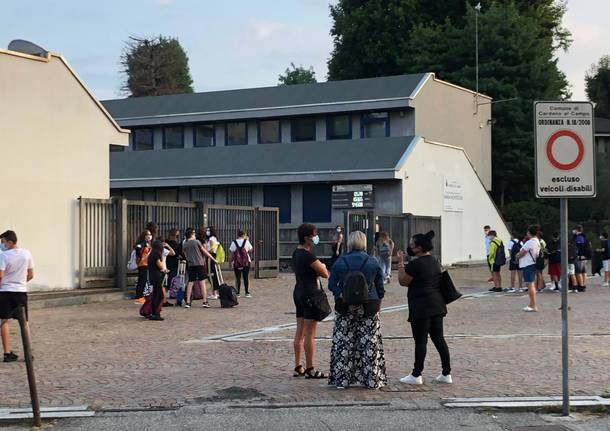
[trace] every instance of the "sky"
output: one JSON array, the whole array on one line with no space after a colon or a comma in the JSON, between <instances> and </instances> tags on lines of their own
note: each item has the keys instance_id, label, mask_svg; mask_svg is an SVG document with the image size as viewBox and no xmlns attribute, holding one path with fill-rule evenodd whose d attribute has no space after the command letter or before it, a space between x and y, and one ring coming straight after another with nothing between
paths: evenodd
<instances>
[{"instance_id":1,"label":"sky","mask_svg":"<svg viewBox=\"0 0 610 431\"><path fill-rule=\"evenodd\" d=\"M102 2L79 0L0 0L0 47L6 48L12 39L27 39L50 51L63 54L98 99L122 98L120 89L123 81L119 61L126 40L131 36L148 36L161 35L177 37L187 53L195 91L204 91L277 85L278 76L293 62L306 67L313 66L319 81L325 80L327 72L326 62L332 49L331 24L328 0L234 0L230 1L190 0L106 0ZM569 0L564 25L572 32L574 41L568 53L559 52L559 66L566 74L571 85L574 100L585 100L584 72L603 55L610 54L610 46L605 43L608 38L604 31L610 21L610 0Z\"/></svg>"}]
</instances>

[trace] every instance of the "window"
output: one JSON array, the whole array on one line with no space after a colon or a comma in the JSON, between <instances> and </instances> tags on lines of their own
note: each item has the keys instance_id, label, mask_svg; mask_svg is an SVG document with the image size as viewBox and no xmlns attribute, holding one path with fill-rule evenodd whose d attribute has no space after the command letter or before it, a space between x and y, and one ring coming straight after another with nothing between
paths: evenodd
<instances>
[{"instance_id":1,"label":"window","mask_svg":"<svg viewBox=\"0 0 610 431\"><path fill-rule=\"evenodd\" d=\"M214 125L196 125L194 128L194 138L193 147L211 147L215 146L215 129Z\"/></svg>"},{"instance_id":2,"label":"window","mask_svg":"<svg viewBox=\"0 0 610 431\"><path fill-rule=\"evenodd\" d=\"M252 190L250 186L246 186L242 187L229 187L227 190L227 205L242 206L252 206Z\"/></svg>"},{"instance_id":3,"label":"window","mask_svg":"<svg viewBox=\"0 0 610 431\"><path fill-rule=\"evenodd\" d=\"M156 191L153 189L143 189L143 200L146 201L156 201Z\"/></svg>"},{"instance_id":4,"label":"window","mask_svg":"<svg viewBox=\"0 0 610 431\"><path fill-rule=\"evenodd\" d=\"M388 112L374 112L362 114L361 123L361 138L368 138L385 137L389 136L389 116Z\"/></svg>"},{"instance_id":5,"label":"window","mask_svg":"<svg viewBox=\"0 0 610 431\"><path fill-rule=\"evenodd\" d=\"M327 117L327 140L338 139L352 139L351 117L348 113L344 115L335 115Z\"/></svg>"},{"instance_id":6,"label":"window","mask_svg":"<svg viewBox=\"0 0 610 431\"><path fill-rule=\"evenodd\" d=\"M122 193L123 197L129 200L134 200L139 201L143 200L143 197L142 190L138 189L124 189Z\"/></svg>"},{"instance_id":7,"label":"window","mask_svg":"<svg viewBox=\"0 0 610 431\"><path fill-rule=\"evenodd\" d=\"M180 126L175 127L165 127L163 130L163 149L173 149L184 148L184 129Z\"/></svg>"},{"instance_id":8,"label":"window","mask_svg":"<svg viewBox=\"0 0 610 431\"><path fill-rule=\"evenodd\" d=\"M304 117L302 118L295 118L291 120L291 137L293 142L306 141L316 141L316 119L313 117Z\"/></svg>"},{"instance_id":9,"label":"window","mask_svg":"<svg viewBox=\"0 0 610 431\"><path fill-rule=\"evenodd\" d=\"M210 187L203 188L193 188L191 191L191 200L194 202L198 202L210 204L214 204L214 189Z\"/></svg>"},{"instance_id":10,"label":"window","mask_svg":"<svg viewBox=\"0 0 610 431\"><path fill-rule=\"evenodd\" d=\"M261 144L281 143L281 126L279 120L266 120L264 121L259 121L258 126L258 142Z\"/></svg>"},{"instance_id":11,"label":"window","mask_svg":"<svg viewBox=\"0 0 610 431\"><path fill-rule=\"evenodd\" d=\"M157 192L157 201L166 202L177 202L178 200L178 190L176 189L158 189Z\"/></svg>"},{"instance_id":12,"label":"window","mask_svg":"<svg viewBox=\"0 0 610 431\"><path fill-rule=\"evenodd\" d=\"M153 133L153 129L135 129L132 133L132 137L133 149L137 151L146 150L154 150Z\"/></svg>"},{"instance_id":13,"label":"window","mask_svg":"<svg viewBox=\"0 0 610 431\"><path fill-rule=\"evenodd\" d=\"M118 145L112 145L111 143L110 148L110 152L120 152L125 151L125 147Z\"/></svg>"},{"instance_id":14,"label":"window","mask_svg":"<svg viewBox=\"0 0 610 431\"><path fill-rule=\"evenodd\" d=\"M246 122L234 122L226 124L226 146L239 145L247 145L247 126Z\"/></svg>"},{"instance_id":15,"label":"window","mask_svg":"<svg viewBox=\"0 0 610 431\"><path fill-rule=\"evenodd\" d=\"M279 207L279 223L291 223L291 187L288 185L279 185L277 186L264 186L264 207Z\"/></svg>"},{"instance_id":16,"label":"window","mask_svg":"<svg viewBox=\"0 0 610 431\"><path fill-rule=\"evenodd\" d=\"M330 223L332 220L332 189L330 185L324 184L303 185L303 223Z\"/></svg>"}]
</instances>

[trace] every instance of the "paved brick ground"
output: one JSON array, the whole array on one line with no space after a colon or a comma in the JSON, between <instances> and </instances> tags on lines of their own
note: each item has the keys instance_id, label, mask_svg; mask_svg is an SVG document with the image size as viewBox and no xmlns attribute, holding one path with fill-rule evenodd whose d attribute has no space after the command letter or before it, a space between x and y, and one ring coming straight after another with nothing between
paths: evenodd
<instances>
[{"instance_id":1,"label":"paved brick ground","mask_svg":"<svg viewBox=\"0 0 610 431\"><path fill-rule=\"evenodd\" d=\"M439 386L429 383L441 367L431 342L425 371L426 385L418 388L406 387L397 381L412 368L413 346L405 310L382 314L384 340L390 385L379 392L357 389L336 392L323 382L292 378L291 329L253 336L251 341L205 341L205 337L251 330L293 322L292 275L283 275L276 280L255 281L253 299L244 299L235 309L220 309L217 302L207 311L197 306L189 310L173 308L164 309L165 322L146 322L137 316L137 306L126 300L100 304L33 310L31 314L41 404L48 406L86 404L98 409L168 407L219 401L252 402L303 402L329 404L341 401L376 401L410 400L420 402L454 396L533 395L560 394L561 388L560 294L541 293L541 312L529 314L521 312L527 298L521 295L487 294L486 271L482 269L457 269L452 274L465 293L484 295L461 300L451 306L446 322L446 331L453 361L454 386ZM607 369L610 356L610 289L599 287L600 281L594 280L587 293L571 295L571 337L572 389L575 394L610 394L610 374ZM0 406L26 406L29 400L24 363L0 364ZM320 367L327 371L332 321L320 324L317 358ZM405 289L394 283L389 286L384 307L406 303ZM13 324L14 343L19 340Z\"/></svg>"}]
</instances>

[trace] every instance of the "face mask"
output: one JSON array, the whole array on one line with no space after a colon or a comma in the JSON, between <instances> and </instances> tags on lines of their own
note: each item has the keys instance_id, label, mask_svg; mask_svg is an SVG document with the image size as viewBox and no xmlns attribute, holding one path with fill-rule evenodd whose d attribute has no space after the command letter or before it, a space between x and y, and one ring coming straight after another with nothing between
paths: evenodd
<instances>
[{"instance_id":1,"label":"face mask","mask_svg":"<svg viewBox=\"0 0 610 431\"><path fill-rule=\"evenodd\" d=\"M578 233L576 232L578 231L574 230L571 232L575 235Z\"/></svg>"},{"instance_id":2,"label":"face mask","mask_svg":"<svg viewBox=\"0 0 610 431\"><path fill-rule=\"evenodd\" d=\"M0 243L0 251L4 251L3 252L8 250L8 247L6 243Z\"/></svg>"},{"instance_id":3,"label":"face mask","mask_svg":"<svg viewBox=\"0 0 610 431\"><path fill-rule=\"evenodd\" d=\"M209 236L207 237L211 236L211 231L207 230L209 231L206 231L206 236Z\"/></svg>"},{"instance_id":4,"label":"face mask","mask_svg":"<svg viewBox=\"0 0 610 431\"><path fill-rule=\"evenodd\" d=\"M337 233L341 233L342 231L342 229L340 228L338 228L336 229Z\"/></svg>"},{"instance_id":5,"label":"face mask","mask_svg":"<svg viewBox=\"0 0 610 431\"><path fill-rule=\"evenodd\" d=\"M312 238L312 241L314 245L318 245L320 241L320 239L318 235L317 235Z\"/></svg>"},{"instance_id":6,"label":"face mask","mask_svg":"<svg viewBox=\"0 0 610 431\"><path fill-rule=\"evenodd\" d=\"M152 240L152 235L148 235L144 238L148 241Z\"/></svg>"},{"instance_id":7,"label":"face mask","mask_svg":"<svg viewBox=\"0 0 610 431\"><path fill-rule=\"evenodd\" d=\"M406 251L408 255L412 257L416 255L411 247L408 247Z\"/></svg>"}]
</instances>

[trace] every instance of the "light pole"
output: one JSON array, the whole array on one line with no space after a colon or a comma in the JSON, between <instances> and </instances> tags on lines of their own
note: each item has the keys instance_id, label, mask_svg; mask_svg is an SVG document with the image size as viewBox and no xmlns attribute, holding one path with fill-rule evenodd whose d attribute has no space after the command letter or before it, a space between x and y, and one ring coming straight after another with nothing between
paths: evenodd
<instances>
[{"instance_id":1,"label":"light pole","mask_svg":"<svg viewBox=\"0 0 610 431\"><path fill-rule=\"evenodd\" d=\"M481 4L480 2L473 8L476 10L475 17L475 63L476 63L475 67L476 71L476 92L478 97L479 89L479 61L478 56L479 58L478 37L478 17L481 10Z\"/></svg>"}]
</instances>

